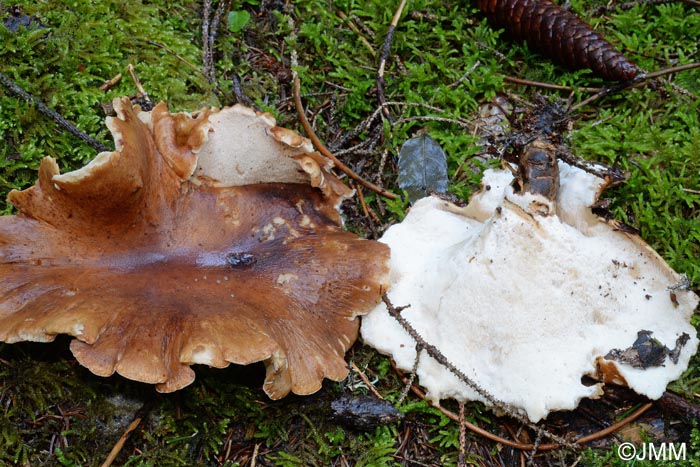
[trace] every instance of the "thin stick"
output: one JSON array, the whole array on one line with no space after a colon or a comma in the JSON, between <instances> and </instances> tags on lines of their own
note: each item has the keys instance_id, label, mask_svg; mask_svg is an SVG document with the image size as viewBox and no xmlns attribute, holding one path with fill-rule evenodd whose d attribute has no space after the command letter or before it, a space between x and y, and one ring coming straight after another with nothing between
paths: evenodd
<instances>
[{"instance_id":1,"label":"thin stick","mask_svg":"<svg viewBox=\"0 0 700 467\"><path fill-rule=\"evenodd\" d=\"M257 458L259 451L260 443L256 443L252 454L251 467L255 467L257 462Z\"/></svg>"},{"instance_id":2,"label":"thin stick","mask_svg":"<svg viewBox=\"0 0 700 467\"><path fill-rule=\"evenodd\" d=\"M510 82L515 84L519 84L529 86L547 89L571 92L575 90L575 88L569 86L565 86L557 85L549 83L527 80L509 76L503 76L504 81ZM587 92L598 92L602 90L602 88L590 88L586 87L577 89Z\"/></svg>"},{"instance_id":3,"label":"thin stick","mask_svg":"<svg viewBox=\"0 0 700 467\"><path fill-rule=\"evenodd\" d=\"M573 444L575 448L586 443L602 438L616 431L635 420L648 410L652 405L652 403L647 403L622 420L602 430L580 438L566 445L562 445L553 443L545 444L541 444L538 448L539 452L557 449ZM486 438L513 448L525 451L531 451L534 445L530 443L522 443L503 438L479 427L465 420L464 423L466 428L475 433ZM460 423L459 416L453 412L439 405L430 404L453 421ZM424 400L426 399L425 393L414 384L410 390L419 397ZM395 365L392 360L392 366L404 383L409 380Z\"/></svg>"},{"instance_id":4,"label":"thin stick","mask_svg":"<svg viewBox=\"0 0 700 467\"><path fill-rule=\"evenodd\" d=\"M127 439L129 434L138 426L141 421L140 417L133 420L126 430L121 436L115 445L112 449L104 462L100 467L110 467L113 462L116 458L121 450Z\"/></svg>"},{"instance_id":5,"label":"thin stick","mask_svg":"<svg viewBox=\"0 0 700 467\"><path fill-rule=\"evenodd\" d=\"M212 54L212 67L213 65L213 48L216 40L216 36L218 32L219 25L224 13L229 7L230 0L220 0L210 25L209 32L208 41L210 50Z\"/></svg>"},{"instance_id":6,"label":"thin stick","mask_svg":"<svg viewBox=\"0 0 700 467\"><path fill-rule=\"evenodd\" d=\"M136 74L133 64L129 63L127 68L139 92L142 94L146 101L150 102L150 99L140 80Z\"/></svg>"},{"instance_id":7,"label":"thin stick","mask_svg":"<svg viewBox=\"0 0 700 467\"><path fill-rule=\"evenodd\" d=\"M693 62L695 63L686 64L668 68L660 70L655 72L645 73L641 75L638 80L649 80L653 79L670 74L672 74L691 69L700 68L700 62Z\"/></svg>"},{"instance_id":8,"label":"thin stick","mask_svg":"<svg viewBox=\"0 0 700 467\"><path fill-rule=\"evenodd\" d=\"M594 9L586 13L588 17L598 17L606 12L618 9L623 10L628 10L638 5L644 4L645 5L660 5L674 2L676 0L640 0L636 1L633 1L620 4L608 4ZM683 3L696 6L700 5L700 2L696 0L679 0Z\"/></svg>"},{"instance_id":9,"label":"thin stick","mask_svg":"<svg viewBox=\"0 0 700 467\"><path fill-rule=\"evenodd\" d=\"M389 56L392 40L402 12L406 4L407 0L401 0L401 1L394 15L391 23L388 29L380 54L380 60L376 82L377 95L379 103L382 108L382 115L391 122L391 116L388 110L389 109L383 106L386 101L386 97L384 89L385 82L384 75L386 64Z\"/></svg>"},{"instance_id":10,"label":"thin stick","mask_svg":"<svg viewBox=\"0 0 700 467\"><path fill-rule=\"evenodd\" d=\"M365 217L370 219L371 222L371 220L367 206L361 188L359 188L355 183L354 186L358 195L358 198L360 202L363 213Z\"/></svg>"},{"instance_id":11,"label":"thin stick","mask_svg":"<svg viewBox=\"0 0 700 467\"><path fill-rule=\"evenodd\" d=\"M577 110L604 96L609 95L614 93L625 89L631 86L633 82L623 83L614 85L608 88L602 89L591 96L587 98L575 105L569 108L567 114L573 114Z\"/></svg>"},{"instance_id":12,"label":"thin stick","mask_svg":"<svg viewBox=\"0 0 700 467\"><path fill-rule=\"evenodd\" d=\"M434 346L426 342L425 340L411 324L401 315L401 311L407 307L395 307L391 302L385 292L382 297L390 316L397 320L421 349L426 351L432 358L445 367L470 388L497 408L502 410L513 417L526 423L528 422L523 415L519 414L508 404L496 398L472 380L453 364Z\"/></svg>"},{"instance_id":13,"label":"thin stick","mask_svg":"<svg viewBox=\"0 0 700 467\"><path fill-rule=\"evenodd\" d=\"M501 410L510 416L520 421L534 430L540 429L536 425L532 423L523 415L518 412L513 406L498 399L484 389L471 379L447 359L442 352L433 345L426 342L425 340L411 324L401 315L401 311L407 307L394 307L385 292L382 298L390 315L401 325L421 349L425 350L431 357L446 368L469 387L495 407ZM575 448L573 444L563 438L545 430L544 435L556 442L571 448Z\"/></svg>"},{"instance_id":14,"label":"thin stick","mask_svg":"<svg viewBox=\"0 0 700 467\"><path fill-rule=\"evenodd\" d=\"M416 357L410 374L408 379L405 383L405 387L402 391L396 403L396 407L403 403L415 381L417 370L419 365L421 352L419 347L417 344L416 349Z\"/></svg>"},{"instance_id":15,"label":"thin stick","mask_svg":"<svg viewBox=\"0 0 700 467\"><path fill-rule=\"evenodd\" d=\"M203 50L202 63L205 75L209 83L213 83L213 56L209 40L210 32L210 17L212 4L211 0L203 0L202 21L202 44Z\"/></svg>"},{"instance_id":16,"label":"thin stick","mask_svg":"<svg viewBox=\"0 0 700 467\"><path fill-rule=\"evenodd\" d=\"M376 52L372 46L369 42L364 36L356 25L354 24L350 18L341 11L337 9L337 15L344 21L345 21L352 31L357 35L361 42L367 49L371 53L372 57L376 57Z\"/></svg>"},{"instance_id":17,"label":"thin stick","mask_svg":"<svg viewBox=\"0 0 700 467\"><path fill-rule=\"evenodd\" d=\"M112 87L120 81L122 77L122 73L118 73L118 74L114 76L114 77L102 84L99 88L100 91L106 91Z\"/></svg>"},{"instance_id":18,"label":"thin stick","mask_svg":"<svg viewBox=\"0 0 700 467\"><path fill-rule=\"evenodd\" d=\"M365 180L336 158L325 146L316 135L305 116L305 112L301 101L300 92L300 81L296 73L293 80L293 93L295 105L299 119L307 134L316 148L326 157L331 160L337 168L354 180L371 190L383 196L393 200L398 197L394 194L372 183Z\"/></svg>"},{"instance_id":19,"label":"thin stick","mask_svg":"<svg viewBox=\"0 0 700 467\"><path fill-rule=\"evenodd\" d=\"M531 449L532 445L516 442L503 438L465 420L464 421L464 426L471 431L483 437L502 444L516 449L527 450ZM453 412L439 405L431 403L431 405L437 409L446 416L455 422L460 423L459 416ZM424 392L414 384L411 387L411 391L421 399L426 400L426 397ZM406 383L409 379L392 363L395 370L403 382Z\"/></svg>"},{"instance_id":20,"label":"thin stick","mask_svg":"<svg viewBox=\"0 0 700 467\"><path fill-rule=\"evenodd\" d=\"M387 106L412 107L416 107L425 108L440 113L445 113L443 109L426 104L414 102L405 102L389 101L379 106L373 113L354 128L343 136L336 144L340 146L355 138L364 131L369 130L372 126L373 122L377 119ZM362 142L350 148L337 151L337 155L354 152L358 148L366 144L364 140Z\"/></svg>"},{"instance_id":21,"label":"thin stick","mask_svg":"<svg viewBox=\"0 0 700 467\"><path fill-rule=\"evenodd\" d=\"M587 436L578 439L574 442L581 445L604 437L618 430L636 419L654 405L650 402L645 404L624 419L604 429ZM543 451L546 444L539 449Z\"/></svg>"},{"instance_id":22,"label":"thin stick","mask_svg":"<svg viewBox=\"0 0 700 467\"><path fill-rule=\"evenodd\" d=\"M34 97L3 73L0 73L0 83L15 95L23 99L34 106L38 111L51 119L70 133L79 139L85 142L97 150L101 152L109 151L109 148L80 130L58 113L41 102L38 98Z\"/></svg>"},{"instance_id":23,"label":"thin stick","mask_svg":"<svg viewBox=\"0 0 700 467\"><path fill-rule=\"evenodd\" d=\"M541 428L537 431L537 435L530 453L530 456L527 462L527 467L534 467L535 456L536 456L538 449L541 444L542 436L544 431L543 427L539 427Z\"/></svg>"},{"instance_id":24,"label":"thin stick","mask_svg":"<svg viewBox=\"0 0 700 467\"><path fill-rule=\"evenodd\" d=\"M232 90L237 103L240 103L253 108L257 110L262 110L259 106L253 102L244 94L241 86L241 82L240 78L237 73L233 73L231 81L232 81Z\"/></svg>"},{"instance_id":25,"label":"thin stick","mask_svg":"<svg viewBox=\"0 0 700 467\"><path fill-rule=\"evenodd\" d=\"M450 118L439 117L429 116L412 116L396 120L393 125L398 125L414 121L422 121L439 122L453 124L458 126L464 129L470 130L473 128L473 124L468 122L463 122L459 120Z\"/></svg>"},{"instance_id":26,"label":"thin stick","mask_svg":"<svg viewBox=\"0 0 700 467\"><path fill-rule=\"evenodd\" d=\"M163 44L157 42L152 40L144 40L147 44L155 46L164 50L168 53L174 56L174 57L187 65L199 74L204 75L201 69L180 55L172 49Z\"/></svg>"},{"instance_id":27,"label":"thin stick","mask_svg":"<svg viewBox=\"0 0 700 467\"><path fill-rule=\"evenodd\" d=\"M380 399L384 399L364 373L358 368L354 362L351 362L351 367L358 375L376 397Z\"/></svg>"},{"instance_id":28,"label":"thin stick","mask_svg":"<svg viewBox=\"0 0 700 467\"><path fill-rule=\"evenodd\" d=\"M464 422L466 421L465 414L465 405L463 401L459 401L458 405L459 407L459 442L458 467L466 467L466 460L465 456L466 452L466 426Z\"/></svg>"},{"instance_id":29,"label":"thin stick","mask_svg":"<svg viewBox=\"0 0 700 467\"><path fill-rule=\"evenodd\" d=\"M603 89L572 107L568 111L569 115L584 106L602 97L631 87L636 87L643 86L649 81L653 79L691 69L700 68L700 61L688 64L668 68L654 72L648 73L642 73L633 80L628 82L619 84Z\"/></svg>"},{"instance_id":30,"label":"thin stick","mask_svg":"<svg viewBox=\"0 0 700 467\"><path fill-rule=\"evenodd\" d=\"M480 61L477 60L458 80L448 85L447 87L451 89L456 87L460 85L463 81L465 81L474 70L480 66Z\"/></svg>"}]
</instances>

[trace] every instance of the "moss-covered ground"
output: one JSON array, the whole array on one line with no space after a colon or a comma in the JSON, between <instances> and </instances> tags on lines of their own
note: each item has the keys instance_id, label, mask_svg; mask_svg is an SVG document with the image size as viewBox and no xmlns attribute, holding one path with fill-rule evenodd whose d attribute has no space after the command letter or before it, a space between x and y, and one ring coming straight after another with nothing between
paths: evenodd
<instances>
[{"instance_id":1,"label":"moss-covered ground","mask_svg":"<svg viewBox=\"0 0 700 467\"><path fill-rule=\"evenodd\" d=\"M191 1L33 1L0 2L0 21L19 16L28 22L12 31L0 25L0 71L90 135L111 146L100 104L137 91L126 70L131 62L153 100L167 100L172 110L194 110L204 105L224 106L236 102L235 81L251 103L274 114L284 126L299 128L293 108L290 82L292 53L296 53L304 100L318 135L353 169L395 191L396 161L399 145L416 132L425 128L447 153L452 195L465 200L478 186L482 165L476 161L478 135L465 123L475 120L479 106L502 94L524 107L537 94L579 102L588 95L581 88L605 86L587 72L569 72L488 26L471 2L410 0L398 24L385 74L387 101L420 105L390 105L392 120L354 132L377 108L376 79L380 48L398 3L379 0L300 1L252 0L230 2L214 44L215 83L208 82L202 64L202 3ZM342 383L327 383L317 395L270 401L261 390L263 370L257 366L219 370L198 368L196 383L174 394L158 395L152 387L118 378L98 378L76 363L69 351L67 337L50 344L0 344L0 466L95 466L101 464L133 418L142 417L142 422L130 435L113 465L146 466L324 466L457 465L459 425L411 395L400 406L405 420L363 432L344 427L330 417L329 403L343 393L367 393L367 387L354 377ZM697 69L676 74L669 81L616 93L582 108L565 138L573 153L588 159L619 165L630 174L628 182L607 192L614 215L633 227L678 271L687 275L694 290L700 289L700 73ZM700 10L690 3L642 4L623 9L618 1L573 0L570 5L644 69L655 70L700 59ZM31 186L41 157L54 156L63 172L78 168L97 155L95 150L59 128L30 105L0 86L0 213L11 214L14 209L3 201L9 190ZM655 407L640 431L650 441L663 435L687 444L687 465L700 466L700 434L692 422ZM404 215L406 202L384 202L366 191L365 200L378 217L370 224L354 200L344 206L350 228L370 238ZM402 388L387 359L358 343L348 355L388 400L397 401ZM586 419L590 430L615 420L640 401L630 395L586 403L575 413L549 421L572 427ZM540 465L629 465L617 458L610 438L581 453L562 451L535 459ZM468 465L521 465L519 453L474 435L467 435ZM466 407L467 419L508 438L518 423L496 417L476 403ZM690 402L700 405L700 359L697 355L685 375L669 388ZM574 87L573 93L539 89L508 82L506 76ZM105 93L98 86L120 72L126 77ZM661 435L649 428L660 422ZM366 141L352 152L341 151ZM636 460L636 466L658 465Z\"/></svg>"}]
</instances>

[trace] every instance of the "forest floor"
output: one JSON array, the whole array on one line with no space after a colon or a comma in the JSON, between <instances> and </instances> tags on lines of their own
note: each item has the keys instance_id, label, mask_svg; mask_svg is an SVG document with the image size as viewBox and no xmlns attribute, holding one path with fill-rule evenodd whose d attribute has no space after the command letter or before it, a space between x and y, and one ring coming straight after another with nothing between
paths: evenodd
<instances>
[{"instance_id":1,"label":"forest floor","mask_svg":"<svg viewBox=\"0 0 700 467\"><path fill-rule=\"evenodd\" d=\"M221 107L240 102L274 114L279 125L301 131L292 100L292 72L298 72L307 117L321 140L357 173L396 192L397 155L402 143L419 132L427 132L447 153L450 195L465 201L479 186L482 170L500 165L498 160L483 158L484 144L478 125L480 109L498 97L511 103L517 115L545 100L575 106L607 83L585 71L570 72L490 26L473 4L463 1L410 0L399 18L385 66L383 96L376 89L382 45L399 2L382 1L256 0L224 2L104 0L0 2L0 72L105 146L112 147L101 104L138 91L126 68L131 63L153 101L166 101L172 111L194 111L205 106ZM151 386L117 377L99 378L78 364L68 349L69 337L60 336L52 343L0 344L0 466L101 466L134 419L140 421L129 434L111 465L148 466L455 466L460 454L460 424L412 393L398 405L403 419L359 429L335 420L329 403L342 396L370 393L355 369L343 383L326 382L317 394L272 401L262 392L263 365L214 369L197 366L195 383L173 394L157 394ZM563 138L571 152L584 159L617 166L629 174L628 181L605 192L611 215L633 227L675 270L686 275L694 292L700 289L700 69L693 69L598 99L577 109ZM466 465L626 466L677 465L700 466L700 427L690 412L700 404L700 357L696 354L684 375L668 387L669 396L622 429L576 449L563 448L535 455L468 432L461 447ZM700 13L696 2L634 2L574 0L566 3L645 70L652 71L700 60ZM34 184L40 159L51 155L64 172L80 168L98 153L93 146L75 138L14 93L0 85L0 214L15 213L4 200L11 189L24 189ZM606 428L643 406L647 400L623 388L609 387L600 400L584 400L575 411L550 415L541 426L575 438ZM388 226L402 219L410 205L406 199L387 201L363 189L367 217L357 196L341 206L349 229L367 238L378 238ZM346 356L389 402L398 401L405 386L385 357L358 341ZM465 419L503 438L531 444L538 435L509 417L498 417L478 402L465 406ZM681 463L619 459L615 446L627 440L637 443L684 443L687 459ZM553 90L515 82L513 78L560 86ZM105 92L99 86L120 72L125 76ZM205 23L210 24L208 45L202 42ZM459 412L456 402L444 401L448 411ZM697 310L692 325L700 326Z\"/></svg>"}]
</instances>

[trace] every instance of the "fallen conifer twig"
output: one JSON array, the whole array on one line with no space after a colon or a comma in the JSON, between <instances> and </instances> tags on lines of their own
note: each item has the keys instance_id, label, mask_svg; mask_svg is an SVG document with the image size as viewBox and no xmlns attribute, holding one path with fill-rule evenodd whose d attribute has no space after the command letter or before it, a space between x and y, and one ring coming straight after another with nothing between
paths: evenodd
<instances>
[{"instance_id":1,"label":"fallen conifer twig","mask_svg":"<svg viewBox=\"0 0 700 467\"><path fill-rule=\"evenodd\" d=\"M202 66L204 70L204 73L210 83L213 83L214 77L213 54L209 40L210 32L210 19L212 3L211 0L204 0L202 10L202 45L203 49L202 56Z\"/></svg>"},{"instance_id":2,"label":"fallen conifer twig","mask_svg":"<svg viewBox=\"0 0 700 467\"><path fill-rule=\"evenodd\" d=\"M306 133L318 151L332 161L335 166L349 177L369 189L380 195L393 200L398 196L386 190L385 189L365 180L335 157L324 145L317 136L306 118L300 94L300 81L298 75L295 74L293 80L293 94L296 110L300 121Z\"/></svg>"},{"instance_id":3,"label":"fallen conifer twig","mask_svg":"<svg viewBox=\"0 0 700 467\"><path fill-rule=\"evenodd\" d=\"M686 64L668 68L654 72L642 73L630 81L599 90L599 91L568 109L568 113L570 114L583 107L600 98L629 88L645 86L650 81L660 77L696 68L700 68L700 62L693 62L695 63Z\"/></svg>"},{"instance_id":4,"label":"fallen conifer twig","mask_svg":"<svg viewBox=\"0 0 700 467\"><path fill-rule=\"evenodd\" d=\"M340 10L337 10L336 13L348 26L357 36L360 41L370 53L374 57L376 56L376 52L372 46L352 20Z\"/></svg>"},{"instance_id":5,"label":"fallen conifer twig","mask_svg":"<svg viewBox=\"0 0 700 467\"><path fill-rule=\"evenodd\" d=\"M366 118L354 128L342 136L334 145L343 147L342 146L349 141L354 139L362 133L371 129L375 120L377 120L387 107L391 106L402 107L415 107L424 108L439 113L446 113L443 109L423 103L415 102L410 102L391 101L383 103L377 107L370 116ZM336 155L340 155L344 154L353 153L367 144L366 139L354 146L336 151Z\"/></svg>"},{"instance_id":6,"label":"fallen conifer twig","mask_svg":"<svg viewBox=\"0 0 700 467\"><path fill-rule=\"evenodd\" d=\"M202 66L205 76L209 83L214 85L214 91L219 92L218 86L216 84L216 74L214 60L214 46L219 26L224 13L229 7L230 0L220 0L212 17L212 0L204 0L202 7Z\"/></svg>"},{"instance_id":7,"label":"fallen conifer twig","mask_svg":"<svg viewBox=\"0 0 700 467\"><path fill-rule=\"evenodd\" d=\"M150 97L145 89L142 84L136 73L135 68L133 64L129 63L127 68L129 73L137 88L141 96L146 102L151 103ZM143 109L146 110L151 110L149 109Z\"/></svg>"},{"instance_id":8,"label":"fallen conifer twig","mask_svg":"<svg viewBox=\"0 0 700 467\"><path fill-rule=\"evenodd\" d=\"M465 405L463 401L459 401L458 405L459 409L459 446L458 463L458 467L466 467L466 430Z\"/></svg>"},{"instance_id":9,"label":"fallen conifer twig","mask_svg":"<svg viewBox=\"0 0 700 467\"><path fill-rule=\"evenodd\" d=\"M197 73L201 75L204 75L203 71L198 67L180 55L171 48L165 45L155 41L151 40L145 40L145 43L159 48L163 50L185 64Z\"/></svg>"},{"instance_id":10,"label":"fallen conifer twig","mask_svg":"<svg viewBox=\"0 0 700 467\"><path fill-rule=\"evenodd\" d=\"M380 54L380 59L376 82L377 96L380 106L382 109L382 114L390 123L392 120L388 108L384 106L386 99L384 88L385 83L384 74L390 51L392 41L399 19L406 4L407 0L401 0L388 29Z\"/></svg>"},{"instance_id":11,"label":"fallen conifer twig","mask_svg":"<svg viewBox=\"0 0 700 467\"><path fill-rule=\"evenodd\" d=\"M79 139L85 142L98 151L103 152L111 150L106 146L80 130L57 112L47 106L37 98L33 96L4 74L0 72L0 83L16 96L21 98L33 105L41 113L51 119L67 131Z\"/></svg>"},{"instance_id":12,"label":"fallen conifer twig","mask_svg":"<svg viewBox=\"0 0 700 467\"><path fill-rule=\"evenodd\" d=\"M637 0L620 4L610 3L603 5L586 12L587 16L592 17L598 17L608 12L616 10L623 10L621 11L629 10L639 5L660 5L673 3L677 0ZM681 3L685 3L689 5L700 6L700 1L694 0L680 0Z\"/></svg>"},{"instance_id":13,"label":"fallen conifer twig","mask_svg":"<svg viewBox=\"0 0 700 467\"><path fill-rule=\"evenodd\" d=\"M575 449L580 449L581 445L591 442L609 435L635 420L651 408L653 404L650 401L634 411L622 420L606 428L591 434L579 438L571 443L561 444L551 443L538 445L538 452L553 450L565 447L573 447ZM526 451L531 451L534 444L509 440L484 429L465 420L464 423L466 428L475 433L488 439L519 450ZM440 405L430 404L453 421L460 423L460 419L458 415ZM396 366L392 359L392 367L404 384L409 383L409 378L400 370ZM426 400L426 395L417 385L412 384L409 389L421 399ZM546 431L542 434L546 435Z\"/></svg>"},{"instance_id":14,"label":"fallen conifer twig","mask_svg":"<svg viewBox=\"0 0 700 467\"><path fill-rule=\"evenodd\" d=\"M354 372L358 375L363 382L373 394L379 399L384 400L383 396L379 393L369 379L359 367L353 362L351 362L351 367Z\"/></svg>"},{"instance_id":15,"label":"fallen conifer twig","mask_svg":"<svg viewBox=\"0 0 700 467\"><path fill-rule=\"evenodd\" d=\"M534 467L534 463L535 457L541 444L542 439L544 431L544 429L541 425L537 432L536 438L533 444L527 463L527 467Z\"/></svg>"},{"instance_id":16,"label":"fallen conifer twig","mask_svg":"<svg viewBox=\"0 0 700 467\"><path fill-rule=\"evenodd\" d=\"M527 417L520 413L510 405L498 399L481 387L447 359L441 351L434 346L426 342L413 326L401 315L401 311L407 307L395 307L391 302L386 293L383 293L382 299L389 313L404 329L416 343L420 350L423 350L431 357L446 368L460 380L496 408L534 430L539 430L538 426L527 419ZM551 439L564 446L574 449L576 449L575 445L563 438L545 430L543 433L547 438Z\"/></svg>"},{"instance_id":17,"label":"fallen conifer twig","mask_svg":"<svg viewBox=\"0 0 700 467\"><path fill-rule=\"evenodd\" d=\"M516 84L546 89L562 91L569 92L573 92L576 88L569 86L563 86L544 82L532 81L504 75L503 77L504 81ZM593 88L585 87L576 89L587 92L599 92L604 88Z\"/></svg>"}]
</instances>

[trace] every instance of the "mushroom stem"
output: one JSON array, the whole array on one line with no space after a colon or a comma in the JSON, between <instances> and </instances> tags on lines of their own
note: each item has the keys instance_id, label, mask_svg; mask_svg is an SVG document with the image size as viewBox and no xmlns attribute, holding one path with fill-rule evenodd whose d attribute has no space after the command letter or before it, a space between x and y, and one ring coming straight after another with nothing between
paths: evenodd
<instances>
[{"instance_id":1,"label":"mushroom stem","mask_svg":"<svg viewBox=\"0 0 700 467\"><path fill-rule=\"evenodd\" d=\"M397 195L386 190L385 189L365 180L344 164L331 153L319 139L316 135L311 126L306 118L300 95L300 80L296 74L293 80L293 94L296 110L301 123L309 138L318 150L322 154L332 161L335 166L348 176L362 185L384 197L394 200L397 198Z\"/></svg>"}]
</instances>

